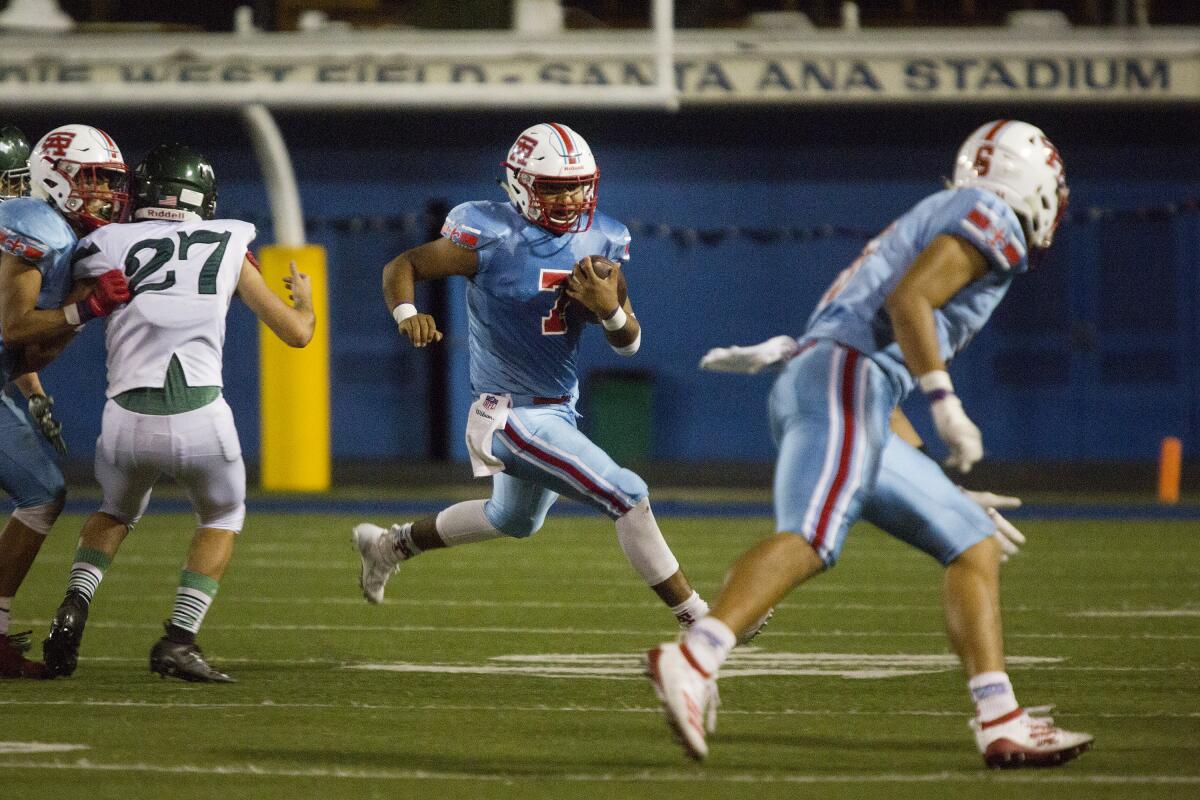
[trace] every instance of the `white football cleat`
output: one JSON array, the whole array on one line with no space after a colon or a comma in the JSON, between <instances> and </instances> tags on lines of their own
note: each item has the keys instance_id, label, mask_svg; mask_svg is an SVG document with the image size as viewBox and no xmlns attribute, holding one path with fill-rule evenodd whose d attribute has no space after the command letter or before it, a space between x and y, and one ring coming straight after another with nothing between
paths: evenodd
<instances>
[{"instance_id":1,"label":"white football cleat","mask_svg":"<svg viewBox=\"0 0 1200 800\"><path fill-rule=\"evenodd\" d=\"M382 602L386 585L390 577L399 570L401 560L387 536L390 530L368 523L362 523L353 527L352 540L361 557L360 585L365 599L372 604L378 604Z\"/></svg>"},{"instance_id":2,"label":"white football cleat","mask_svg":"<svg viewBox=\"0 0 1200 800\"><path fill-rule=\"evenodd\" d=\"M1093 739L1090 734L1067 731L1054 726L1052 717L1032 717L1028 711L1019 708L990 722L981 722L977 717L970 722L979 749L988 767L1001 769L1025 767L1044 767L1062 765L1090 749ZM1045 707L1031 710L1049 710Z\"/></svg>"},{"instance_id":3,"label":"white football cleat","mask_svg":"<svg viewBox=\"0 0 1200 800\"><path fill-rule=\"evenodd\" d=\"M662 706L669 725L688 756L698 761L704 759L708 752L706 734L716 730L716 713L720 702L715 679L700 670L682 643L666 643L646 652L646 673Z\"/></svg>"}]
</instances>

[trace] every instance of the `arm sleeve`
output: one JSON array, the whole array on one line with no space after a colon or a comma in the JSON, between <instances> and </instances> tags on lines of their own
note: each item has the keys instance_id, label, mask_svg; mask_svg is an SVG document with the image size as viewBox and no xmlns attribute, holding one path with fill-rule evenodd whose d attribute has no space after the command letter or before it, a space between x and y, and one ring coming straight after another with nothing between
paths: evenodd
<instances>
[{"instance_id":1,"label":"arm sleeve","mask_svg":"<svg viewBox=\"0 0 1200 800\"><path fill-rule=\"evenodd\" d=\"M494 214L489 213L489 208L479 203L471 202L459 205L450 211L441 229L441 236L450 240L452 244L477 253L477 272L483 272L497 249L495 245L502 239L508 227L496 219Z\"/></svg>"},{"instance_id":2,"label":"arm sleeve","mask_svg":"<svg viewBox=\"0 0 1200 800\"><path fill-rule=\"evenodd\" d=\"M1028 262L1024 234L1016 215L999 197L982 191L962 191L950 205L947 232L958 236L968 241L982 253L994 271L1002 273L1022 273L1028 270Z\"/></svg>"}]
</instances>

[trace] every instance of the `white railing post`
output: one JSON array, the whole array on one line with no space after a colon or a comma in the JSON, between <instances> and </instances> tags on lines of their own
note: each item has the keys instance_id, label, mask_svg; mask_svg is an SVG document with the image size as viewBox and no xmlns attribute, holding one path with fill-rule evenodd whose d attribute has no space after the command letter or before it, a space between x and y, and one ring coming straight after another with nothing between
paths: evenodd
<instances>
[{"instance_id":1,"label":"white railing post","mask_svg":"<svg viewBox=\"0 0 1200 800\"><path fill-rule=\"evenodd\" d=\"M671 111L676 111L680 108L679 93L676 84L674 61L674 0L654 0L652 9L657 79L658 89L663 98L665 107Z\"/></svg>"},{"instance_id":2,"label":"white railing post","mask_svg":"<svg viewBox=\"0 0 1200 800\"><path fill-rule=\"evenodd\" d=\"M242 107L242 114L255 150L267 188L276 243L286 247L302 247L305 243L303 216L295 174L288 151L276 122L268 109L264 105L256 104Z\"/></svg>"}]
</instances>

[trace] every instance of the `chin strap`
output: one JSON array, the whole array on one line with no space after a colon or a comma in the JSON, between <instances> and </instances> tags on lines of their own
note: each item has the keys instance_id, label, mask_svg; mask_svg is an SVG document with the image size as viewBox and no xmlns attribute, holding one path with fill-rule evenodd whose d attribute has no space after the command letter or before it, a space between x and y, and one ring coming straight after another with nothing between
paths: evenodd
<instances>
[{"instance_id":1,"label":"chin strap","mask_svg":"<svg viewBox=\"0 0 1200 800\"><path fill-rule=\"evenodd\" d=\"M521 208L516 195L507 180L497 179L497 182L505 192L512 203L519 209Z\"/></svg>"}]
</instances>

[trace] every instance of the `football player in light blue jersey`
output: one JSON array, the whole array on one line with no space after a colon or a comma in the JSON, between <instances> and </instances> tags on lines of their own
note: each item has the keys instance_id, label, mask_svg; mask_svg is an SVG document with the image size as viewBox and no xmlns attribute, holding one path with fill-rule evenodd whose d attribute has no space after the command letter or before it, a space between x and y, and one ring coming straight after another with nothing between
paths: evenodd
<instances>
[{"instance_id":1,"label":"football player in light blue jersey","mask_svg":"<svg viewBox=\"0 0 1200 800\"><path fill-rule=\"evenodd\" d=\"M77 238L102 225L123 220L128 210L128 170L116 145L107 134L89 126L67 124L48 133L34 146L27 169L33 197L19 197L0 203L0 384L15 383L29 399L30 411L45 436L61 441L59 424L49 415L51 400L44 395L35 371L54 359L86 321L109 313L129 296L123 273L116 269L93 282L72 287L71 262ZM0 407L0 483L17 506L0 535L0 677L48 677L43 665L23 658L27 637L9 633L11 603L43 542L62 509L65 498L64 480L54 460L42 449L30 423L7 395L1 396Z\"/></svg>"},{"instance_id":2,"label":"football player in light blue jersey","mask_svg":"<svg viewBox=\"0 0 1200 800\"><path fill-rule=\"evenodd\" d=\"M889 429L898 405L917 385L928 398L937 432L951 451L947 464L965 473L983 456L981 435L956 396L945 366L981 329L1015 277L1029 268L1027 251L1048 249L1068 198L1060 154L1039 129L1022 121L996 120L974 131L958 152L953 187L922 200L865 247L861 256L839 275L820 302L800 340L780 336L753 347L720 349L708 352L700 366L723 371L753 372L772 364L783 365L767 404L778 451L774 489L777 533L740 556L711 614L693 625L680 643L663 644L647 653L649 675L669 721L689 755L700 760L708 753L706 719L715 720L716 673L737 640L734 633L785 597L796 586L835 564L848 529L860 516L936 558L945 568L942 594L948 635L963 665L977 713L972 722L978 750L990 767L1046 766L1066 763L1090 747L1092 736L1056 728L1048 717L1033 717L1019 706L1005 668L999 604L999 567L1003 538L1011 550L1021 536L994 511L996 496L971 498L957 488L937 465Z\"/></svg>"},{"instance_id":3,"label":"football player in light blue jersey","mask_svg":"<svg viewBox=\"0 0 1200 800\"><path fill-rule=\"evenodd\" d=\"M644 480L618 464L577 429L575 405L578 396L577 349L589 315L596 315L613 350L631 357L640 345L641 329L628 298L620 296L622 264L628 259L629 232L624 225L596 210L599 173L590 148L581 136L565 125L547 122L525 130L509 150L505 163L508 202L479 201L462 204L449 212L440 238L401 254L385 267L383 292L402 333L418 348L442 339L434 319L414 308L414 282L456 275L468 277L470 376L475 400L467 424L467 443L476 477L494 475L492 498L454 504L433 517L385 529L365 523L354 528L354 541L362 558L361 586L368 602L381 602L386 581L402 562L423 551L509 536L523 539L538 530L559 494L568 494L615 520L618 542L633 567L686 627L708 609L685 577L654 520Z\"/></svg>"}]
</instances>

